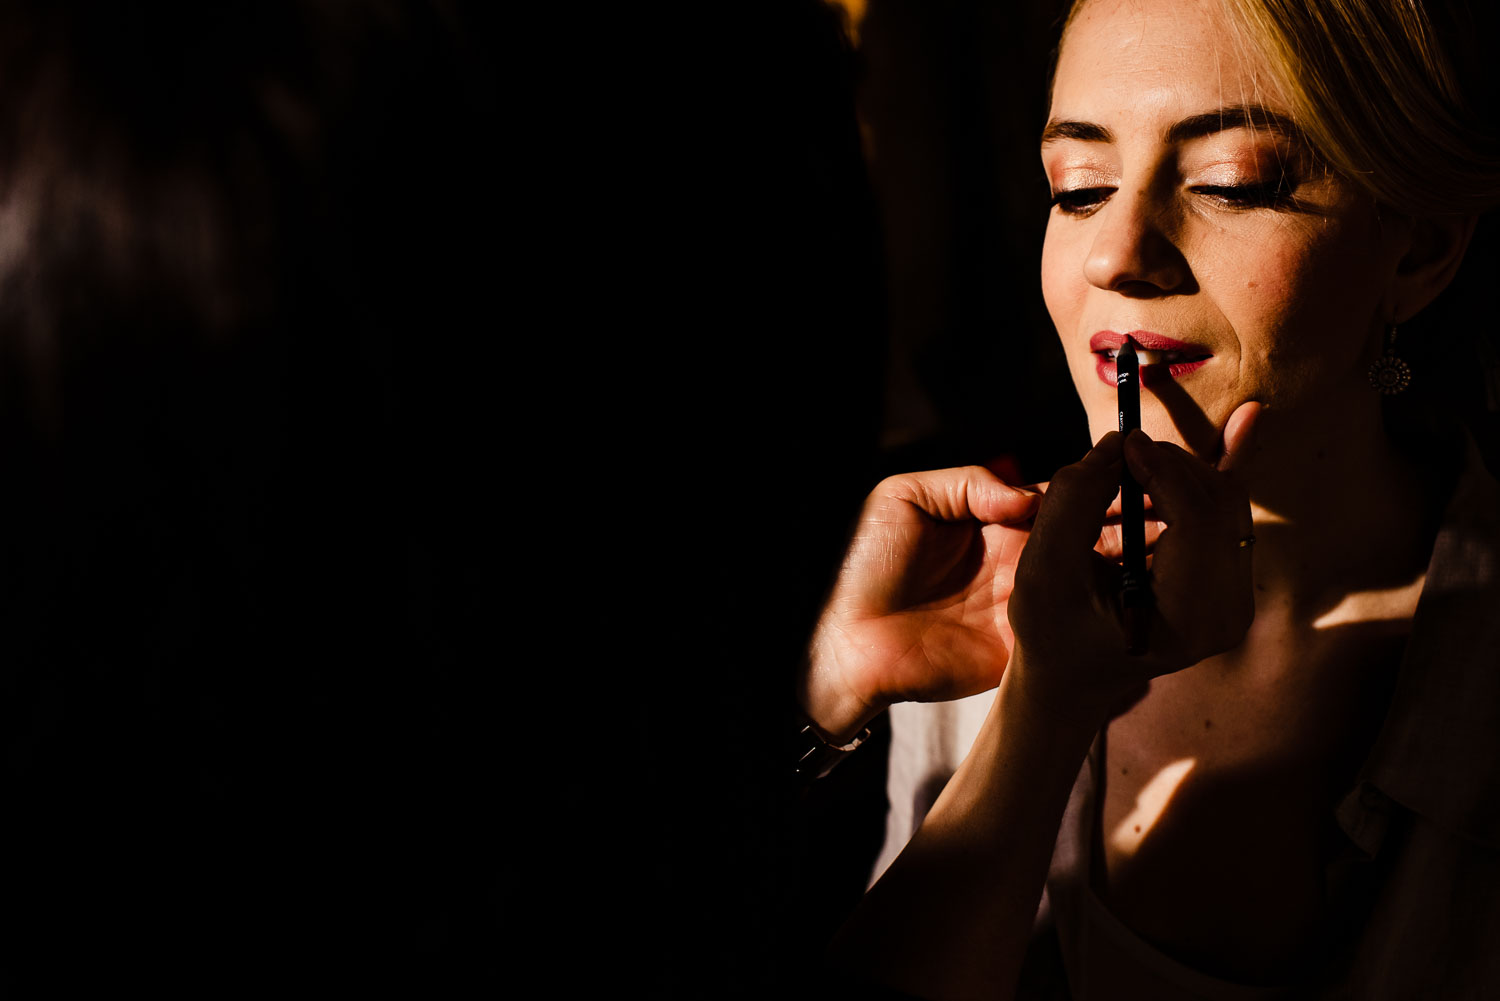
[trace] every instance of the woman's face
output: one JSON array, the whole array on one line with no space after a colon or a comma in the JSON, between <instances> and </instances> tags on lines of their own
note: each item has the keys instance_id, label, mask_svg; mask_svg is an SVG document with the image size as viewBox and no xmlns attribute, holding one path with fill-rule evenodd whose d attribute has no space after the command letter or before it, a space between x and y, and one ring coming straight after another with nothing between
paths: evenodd
<instances>
[{"instance_id":1,"label":"woman's face","mask_svg":"<svg viewBox=\"0 0 1500 1001\"><path fill-rule=\"evenodd\" d=\"M1344 405L1378 416L1365 375L1395 304L1386 300L1410 224L1389 213L1383 223L1371 200L1318 167L1255 56L1239 52L1210 0L1091 0L1070 25L1060 56L1041 156L1056 202L1049 217L1042 262L1043 292L1096 440L1117 421L1112 350L1130 333L1146 351L1142 423L1153 437L1182 443L1202 457L1213 458L1228 415L1242 402L1260 400L1270 415Z\"/></svg>"}]
</instances>

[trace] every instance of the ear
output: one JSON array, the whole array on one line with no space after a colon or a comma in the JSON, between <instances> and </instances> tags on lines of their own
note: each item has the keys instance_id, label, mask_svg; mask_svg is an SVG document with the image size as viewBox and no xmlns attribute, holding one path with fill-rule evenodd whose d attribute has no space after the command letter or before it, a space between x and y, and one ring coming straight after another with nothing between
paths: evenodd
<instances>
[{"instance_id":1,"label":"ear","mask_svg":"<svg viewBox=\"0 0 1500 1001\"><path fill-rule=\"evenodd\" d=\"M1422 310L1445 289L1456 273L1471 240L1477 221L1477 216L1453 215L1412 219L1409 246L1398 264L1391 289L1393 301L1400 313L1391 317L1393 322L1403 323Z\"/></svg>"}]
</instances>

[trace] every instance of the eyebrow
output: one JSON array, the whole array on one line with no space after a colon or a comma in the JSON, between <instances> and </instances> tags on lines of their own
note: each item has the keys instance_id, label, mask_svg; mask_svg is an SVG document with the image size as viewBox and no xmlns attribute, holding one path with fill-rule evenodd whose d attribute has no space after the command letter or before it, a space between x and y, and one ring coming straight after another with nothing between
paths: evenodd
<instances>
[{"instance_id":1,"label":"eyebrow","mask_svg":"<svg viewBox=\"0 0 1500 1001\"><path fill-rule=\"evenodd\" d=\"M1300 139L1303 133L1288 117L1262 105L1234 105L1187 117L1173 124L1166 130L1165 139L1170 144L1177 144L1234 128L1248 128L1275 132L1292 139ZM1041 146L1061 140L1108 143L1115 142L1114 133L1106 127L1092 122L1053 119L1048 122L1041 135Z\"/></svg>"}]
</instances>

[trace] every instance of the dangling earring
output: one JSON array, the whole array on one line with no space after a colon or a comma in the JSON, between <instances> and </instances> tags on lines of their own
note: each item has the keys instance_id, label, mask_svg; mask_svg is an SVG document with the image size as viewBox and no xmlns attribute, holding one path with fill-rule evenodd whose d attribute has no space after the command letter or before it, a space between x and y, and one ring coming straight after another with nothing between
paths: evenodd
<instances>
[{"instance_id":1,"label":"dangling earring","mask_svg":"<svg viewBox=\"0 0 1500 1001\"><path fill-rule=\"evenodd\" d=\"M1411 380L1411 371L1408 365L1394 353L1394 346L1397 330L1396 324L1392 324L1387 337L1385 353L1372 364L1368 370L1368 377L1372 388L1385 395L1396 395L1407 389Z\"/></svg>"}]
</instances>

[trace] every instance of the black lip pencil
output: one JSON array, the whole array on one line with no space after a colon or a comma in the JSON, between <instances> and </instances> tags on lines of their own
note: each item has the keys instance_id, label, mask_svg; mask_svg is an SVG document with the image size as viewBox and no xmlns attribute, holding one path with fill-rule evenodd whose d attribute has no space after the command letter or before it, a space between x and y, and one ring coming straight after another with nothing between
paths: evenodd
<instances>
[{"instance_id":1,"label":"black lip pencil","mask_svg":"<svg viewBox=\"0 0 1500 1001\"><path fill-rule=\"evenodd\" d=\"M1146 565L1143 491L1130 472L1128 465L1122 463L1121 486L1121 526L1123 559L1122 602L1128 654L1139 655L1146 653L1151 601L1149 578ZM1116 354L1119 431L1124 435L1140 428L1140 368L1135 342L1128 335Z\"/></svg>"}]
</instances>

